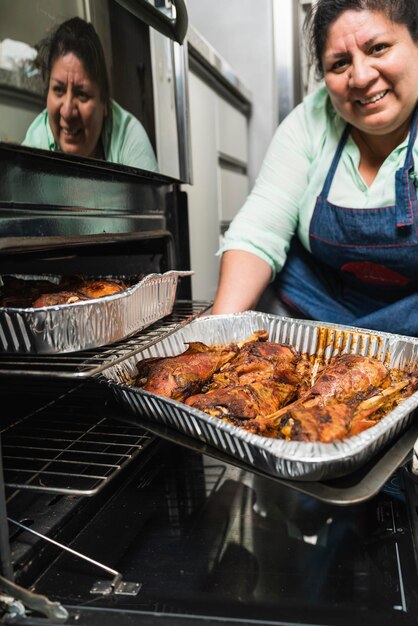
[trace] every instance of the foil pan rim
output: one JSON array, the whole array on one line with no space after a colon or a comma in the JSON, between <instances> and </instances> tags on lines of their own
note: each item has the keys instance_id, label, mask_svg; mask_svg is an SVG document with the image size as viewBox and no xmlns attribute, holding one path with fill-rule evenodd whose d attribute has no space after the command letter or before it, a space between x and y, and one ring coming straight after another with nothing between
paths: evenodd
<instances>
[{"instance_id":1,"label":"foil pan rim","mask_svg":"<svg viewBox=\"0 0 418 626\"><path fill-rule=\"evenodd\" d=\"M201 320L214 319L220 319L254 317L264 316L269 319L274 320L280 319L286 322L293 323L296 321L301 324L305 324L312 327L327 328L331 330L344 331L352 333L366 333L374 336L391 340L404 340L413 343L418 344L418 337L404 335L360 327L305 319L301 319L278 315L271 313L267 313L250 310L239 313L228 313L222 314L201 316L190 323L193 324L199 323Z\"/></svg>"},{"instance_id":2,"label":"foil pan rim","mask_svg":"<svg viewBox=\"0 0 418 626\"><path fill-rule=\"evenodd\" d=\"M42 306L44 307L4 307L0 306L0 312L8 313L9 312L18 312L21 314L32 314L37 312L55 310L63 311L70 306L72 310L75 307L85 307L100 302L112 302L116 300L121 300L127 297L131 297L139 288L154 282L193 275L195 272L185 270L183 271L171 270L163 273L156 273L148 274L138 282L120 292L97 298L93 298L69 304ZM42 275L52 279L57 275Z\"/></svg>"}]
</instances>

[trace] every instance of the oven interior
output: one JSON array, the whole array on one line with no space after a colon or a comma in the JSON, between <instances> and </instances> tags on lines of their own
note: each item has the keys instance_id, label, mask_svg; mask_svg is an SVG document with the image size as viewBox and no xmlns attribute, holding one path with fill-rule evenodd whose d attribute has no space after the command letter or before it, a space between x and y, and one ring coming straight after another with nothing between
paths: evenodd
<instances>
[{"instance_id":1,"label":"oven interior","mask_svg":"<svg viewBox=\"0 0 418 626\"><path fill-rule=\"evenodd\" d=\"M14 582L33 595L23 598L26 604L25 614L16 618L22 624L58 623L64 607L66 624L151 624L155 618L170 624L300 624L347 625L367 617L366 624L415 624L418 601L416 546L418 527L418 486L407 465L395 471L375 495L348 505L335 504L238 466L208 449L160 436L123 413L103 387L89 380L1 427L2 449L11 569ZM362 482L353 476L346 484L328 483L321 488L341 492ZM30 605L33 598L46 597L54 606Z\"/></svg>"}]
</instances>

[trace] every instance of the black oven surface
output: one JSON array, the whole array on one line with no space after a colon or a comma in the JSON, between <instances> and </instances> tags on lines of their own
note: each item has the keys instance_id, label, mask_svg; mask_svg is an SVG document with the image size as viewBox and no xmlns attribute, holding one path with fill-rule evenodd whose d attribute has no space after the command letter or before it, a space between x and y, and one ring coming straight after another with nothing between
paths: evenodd
<instances>
[{"instance_id":1,"label":"black oven surface","mask_svg":"<svg viewBox=\"0 0 418 626\"><path fill-rule=\"evenodd\" d=\"M151 437L146 463L140 454L100 499L62 496L60 508L73 507L71 549L120 572L126 583L136 583L139 590L135 595L97 594L97 590L111 581L112 576L72 554L55 551L52 563L27 579L33 565L21 570L21 579L36 592L63 604L70 614L67 624L191 624L198 623L351 626L357 622L369 626L417 624L418 608L418 581L414 539L416 533L417 499L415 485L403 470L399 470L376 496L361 504L341 507L324 503L279 484L215 459ZM126 426L118 407L98 401L95 411L86 402L78 403L76 415L99 412L113 423ZM19 513L19 496L11 498L9 515L23 522L26 512ZM59 401L44 409L49 420L60 419L62 412ZM19 535L12 550L15 554L19 544L33 541L24 531ZM79 528L74 530L74 519L79 516Z\"/></svg>"}]
</instances>

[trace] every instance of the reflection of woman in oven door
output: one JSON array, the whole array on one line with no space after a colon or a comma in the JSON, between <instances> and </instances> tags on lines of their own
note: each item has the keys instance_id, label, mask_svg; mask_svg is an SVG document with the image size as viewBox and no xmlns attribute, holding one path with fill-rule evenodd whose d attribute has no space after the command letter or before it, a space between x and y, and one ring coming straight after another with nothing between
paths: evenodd
<instances>
[{"instance_id":1,"label":"reflection of woman in oven door","mask_svg":"<svg viewBox=\"0 0 418 626\"><path fill-rule=\"evenodd\" d=\"M391 611L399 601L399 595L395 583L398 572L394 543L395 537L384 520L383 507L387 506L387 512L391 510L391 499L386 496L348 507L329 504L299 492L289 487L255 475L253 484L255 501L252 523L253 532L252 543L258 569L258 577L253 596L260 602L278 602L280 606L308 612L310 608L339 606L340 610L363 609ZM316 623L315 617L311 615L312 623Z\"/></svg>"},{"instance_id":2,"label":"reflection of woman in oven door","mask_svg":"<svg viewBox=\"0 0 418 626\"><path fill-rule=\"evenodd\" d=\"M365 0L336 3L332 0L318 0L309 24L316 64L325 82L287 117L277 130L252 193L232 223L224 238L220 284L213 309L214 313L235 312L253 308L270 282L269 291L294 316L416 336L418 331L418 216L416 160L418 156L418 72L418 2L379 0L371 5Z\"/></svg>"},{"instance_id":3,"label":"reflection of woman in oven door","mask_svg":"<svg viewBox=\"0 0 418 626\"><path fill-rule=\"evenodd\" d=\"M145 130L139 121L110 98L108 77L103 49L94 27L80 18L75 17L61 24L50 37L39 45L38 63L48 86L46 109L39 114L27 131L23 145L49 150L57 150L65 153L102 159L147 170L157 171L158 167L152 146Z\"/></svg>"}]
</instances>

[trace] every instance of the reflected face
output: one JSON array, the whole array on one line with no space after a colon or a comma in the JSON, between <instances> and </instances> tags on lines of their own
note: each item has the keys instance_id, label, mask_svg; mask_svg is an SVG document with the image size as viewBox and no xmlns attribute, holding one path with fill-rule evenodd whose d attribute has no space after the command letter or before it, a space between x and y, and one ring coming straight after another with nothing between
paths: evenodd
<instances>
[{"instance_id":1,"label":"reflected face","mask_svg":"<svg viewBox=\"0 0 418 626\"><path fill-rule=\"evenodd\" d=\"M108 113L106 104L102 101L99 88L96 82L91 80L85 70L82 62L72 52L56 59L52 66L47 99L48 120L56 142L64 153L73 154L90 157L100 157L100 150L99 141L104 119Z\"/></svg>"},{"instance_id":2,"label":"reflected face","mask_svg":"<svg viewBox=\"0 0 418 626\"><path fill-rule=\"evenodd\" d=\"M330 26L322 60L323 64L325 81L332 103L337 111L344 119L362 132L374 135L385 135L399 130L409 119L418 101L418 44L414 42L406 26L392 22L381 12L347 10Z\"/></svg>"}]
</instances>

